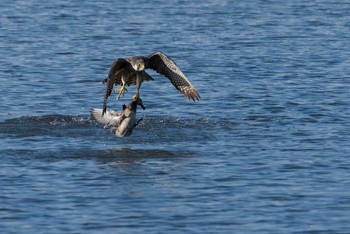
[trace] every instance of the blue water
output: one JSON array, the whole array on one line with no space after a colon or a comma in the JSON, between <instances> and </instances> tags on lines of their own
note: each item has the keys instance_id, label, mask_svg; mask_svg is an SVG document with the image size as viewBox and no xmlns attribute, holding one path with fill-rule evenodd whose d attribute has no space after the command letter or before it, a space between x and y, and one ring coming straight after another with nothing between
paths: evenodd
<instances>
[{"instance_id":1,"label":"blue water","mask_svg":"<svg viewBox=\"0 0 350 234\"><path fill-rule=\"evenodd\" d=\"M346 1L258 1L180 1L50 1L28 0L18 1L2 0L0 7L0 233L349 233L350 227L350 103L350 4ZM147 55L159 50L168 54L191 80L201 95L202 101L194 103L185 99L167 79L151 71L155 81L144 83L141 88L141 96L147 109L137 114L145 119L128 138L117 138L90 119L90 108L102 108L104 86L100 81L105 78L114 58L138 55ZM109 100L109 108L118 110L134 96L135 87L130 87L128 92L117 104L114 93Z\"/></svg>"}]
</instances>

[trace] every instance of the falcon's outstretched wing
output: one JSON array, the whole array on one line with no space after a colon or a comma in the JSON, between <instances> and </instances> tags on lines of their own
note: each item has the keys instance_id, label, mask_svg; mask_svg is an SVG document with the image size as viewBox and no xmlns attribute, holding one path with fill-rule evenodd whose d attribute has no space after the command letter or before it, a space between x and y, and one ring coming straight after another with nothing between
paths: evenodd
<instances>
[{"instance_id":1,"label":"falcon's outstretched wing","mask_svg":"<svg viewBox=\"0 0 350 234\"><path fill-rule=\"evenodd\" d=\"M111 94L116 77L115 75L117 71L127 66L131 66L130 65L128 61L124 59L118 58L113 63L112 67L111 67L107 78L106 87L104 98L102 115L104 115L106 113L107 105L107 100L108 98Z\"/></svg>"},{"instance_id":2,"label":"falcon's outstretched wing","mask_svg":"<svg viewBox=\"0 0 350 234\"><path fill-rule=\"evenodd\" d=\"M172 60L163 53L161 52L156 52L148 56L148 60L146 68L150 68L154 70L158 73L163 75L169 79L175 87L177 89L181 91L184 95L186 97L195 101L200 99L200 96L195 88L188 79L178 67L173 60Z\"/></svg>"}]
</instances>

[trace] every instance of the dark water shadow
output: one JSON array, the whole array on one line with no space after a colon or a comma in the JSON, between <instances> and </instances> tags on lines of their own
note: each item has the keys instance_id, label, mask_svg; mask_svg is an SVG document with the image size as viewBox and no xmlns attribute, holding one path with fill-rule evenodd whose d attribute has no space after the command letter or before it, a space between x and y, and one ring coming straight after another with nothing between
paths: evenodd
<instances>
[{"instance_id":1,"label":"dark water shadow","mask_svg":"<svg viewBox=\"0 0 350 234\"><path fill-rule=\"evenodd\" d=\"M57 115L45 115L43 116L25 116L18 118L9 119L2 122L0 122L0 133L6 134L7 136L18 137L46 136L62 136L64 133L69 136L75 132L78 132L77 129L83 129L93 125L93 123L88 116L79 116Z\"/></svg>"},{"instance_id":2,"label":"dark water shadow","mask_svg":"<svg viewBox=\"0 0 350 234\"><path fill-rule=\"evenodd\" d=\"M62 152L63 155L60 157L67 158L94 158L108 161L108 160L137 159L155 159L180 158L191 157L194 153L190 151L170 151L162 149L143 149L121 148L112 148L114 149L98 150L88 150L70 151Z\"/></svg>"},{"instance_id":3,"label":"dark water shadow","mask_svg":"<svg viewBox=\"0 0 350 234\"><path fill-rule=\"evenodd\" d=\"M225 131L230 130L231 123L226 121L215 121L201 117L189 117L179 118L168 116L149 116L145 117L141 124L134 129L132 136L123 138L116 138L109 129L105 129L96 123L87 115L80 116L58 115L46 115L44 116L26 116L18 118L10 119L0 122L0 134L6 136L10 143L12 139L39 142L40 146L45 148L45 145L58 145L62 146L69 145L73 147L81 148L80 145L93 143L97 145L105 144L109 148L117 142L123 144L128 144L132 145L139 144L165 144L168 142L182 142L186 144L189 142L198 142L207 141L213 137L212 130L216 128L215 132Z\"/></svg>"},{"instance_id":4,"label":"dark water shadow","mask_svg":"<svg viewBox=\"0 0 350 234\"><path fill-rule=\"evenodd\" d=\"M170 151L162 149L144 149L122 148L113 148L111 149L73 149L51 150L17 149L9 149L1 150L3 154L10 156L14 156L33 159L59 159L90 159L94 158L109 161L107 160L124 159L162 159L181 158L192 157L195 153L191 151L186 150L180 151Z\"/></svg>"},{"instance_id":5,"label":"dark water shadow","mask_svg":"<svg viewBox=\"0 0 350 234\"><path fill-rule=\"evenodd\" d=\"M149 149L145 150L141 149L123 148L113 148L115 149L101 150L96 150L89 153L83 152L78 153L80 154L71 155L77 158L93 158L103 169L112 170L116 170L124 173L137 175L162 174L167 174L171 168L175 165L183 164L191 158L195 157L196 153L191 151L171 151L160 149Z\"/></svg>"},{"instance_id":6,"label":"dark water shadow","mask_svg":"<svg viewBox=\"0 0 350 234\"><path fill-rule=\"evenodd\" d=\"M111 171L112 175L118 172L118 174L145 175L160 175L169 174L173 168L182 165L186 165L188 161L195 157L198 153L188 150L178 151L174 151L159 149L143 149L121 148L115 148L111 149L104 149L98 150L82 149L78 150L74 149L58 150L53 151L47 150L1 150L0 154L6 157L2 160L11 160L12 163L20 167L29 164L35 167L39 167L46 171L58 170L64 173L70 173L79 174L84 173L96 176L107 171ZM64 169L60 166L58 168L54 165L63 165Z\"/></svg>"}]
</instances>

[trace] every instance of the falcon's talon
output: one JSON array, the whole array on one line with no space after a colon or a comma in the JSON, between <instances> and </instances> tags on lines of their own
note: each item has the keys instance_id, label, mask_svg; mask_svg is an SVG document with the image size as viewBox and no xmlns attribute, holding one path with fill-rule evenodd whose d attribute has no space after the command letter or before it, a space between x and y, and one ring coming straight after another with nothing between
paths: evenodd
<instances>
[{"instance_id":1,"label":"falcon's talon","mask_svg":"<svg viewBox=\"0 0 350 234\"><path fill-rule=\"evenodd\" d=\"M125 88L122 87L120 88L115 89L115 93L116 92L123 94L124 94L126 90L127 93L128 90L124 87Z\"/></svg>"},{"instance_id":2,"label":"falcon's talon","mask_svg":"<svg viewBox=\"0 0 350 234\"><path fill-rule=\"evenodd\" d=\"M137 94L133 96L133 101L137 101L138 105L140 105L143 110L145 110L146 109L144 105L143 106L143 101L142 100L139 96L138 94Z\"/></svg>"},{"instance_id":3,"label":"falcon's talon","mask_svg":"<svg viewBox=\"0 0 350 234\"><path fill-rule=\"evenodd\" d=\"M119 100L121 95L125 96L124 95L125 91L129 91L124 87L119 88L121 89L117 89L114 91L119 93L117 97L117 100Z\"/></svg>"},{"instance_id":4,"label":"falcon's talon","mask_svg":"<svg viewBox=\"0 0 350 234\"><path fill-rule=\"evenodd\" d=\"M141 100L138 94L137 94L133 96L133 101L138 101L140 99Z\"/></svg>"}]
</instances>

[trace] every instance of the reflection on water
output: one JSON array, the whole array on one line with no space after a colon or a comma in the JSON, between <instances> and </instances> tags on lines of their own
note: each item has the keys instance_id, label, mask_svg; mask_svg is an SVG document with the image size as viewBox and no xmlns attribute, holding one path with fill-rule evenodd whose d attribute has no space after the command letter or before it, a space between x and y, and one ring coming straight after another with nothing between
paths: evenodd
<instances>
[{"instance_id":1,"label":"reflection on water","mask_svg":"<svg viewBox=\"0 0 350 234\"><path fill-rule=\"evenodd\" d=\"M91 156L95 158L98 163L103 166L112 169L116 169L122 172L127 173L135 174L139 175L144 174L150 175L150 173L160 173L155 171L164 170L171 170L172 166L167 164L175 164L184 163L188 159L194 156L194 152L186 151L180 151L174 152L163 150L148 150L125 148L118 148L120 149L115 149L95 151L90 154ZM80 154L88 157L85 153Z\"/></svg>"},{"instance_id":2,"label":"reflection on water","mask_svg":"<svg viewBox=\"0 0 350 234\"><path fill-rule=\"evenodd\" d=\"M144 150L140 149L122 148L113 148L115 149L101 150L97 151L93 151L89 153L90 156L94 155L97 158L104 158L102 159L111 158L116 158L120 159L125 158L142 159L153 158L166 158L185 157L189 157L188 152L181 152L175 153L170 151L162 150ZM81 155L85 155L87 156L88 155L84 153Z\"/></svg>"}]
</instances>

